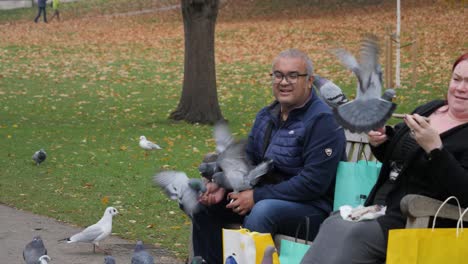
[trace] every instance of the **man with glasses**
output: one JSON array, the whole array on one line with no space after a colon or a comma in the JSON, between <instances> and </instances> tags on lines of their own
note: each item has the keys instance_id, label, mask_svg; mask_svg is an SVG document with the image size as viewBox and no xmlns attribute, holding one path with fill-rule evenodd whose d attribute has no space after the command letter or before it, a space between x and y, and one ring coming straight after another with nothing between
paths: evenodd
<instances>
[{"instance_id":1,"label":"man with glasses","mask_svg":"<svg viewBox=\"0 0 468 264\"><path fill-rule=\"evenodd\" d=\"M322 221L327 217L332 210L336 169L340 161L346 159L345 150L346 141L343 129L337 124L328 105L319 98L312 86L314 80L312 62L305 53L295 49L290 49L282 52L274 59L272 67L272 89L275 100L272 104L261 109L258 113L248 139L246 153L255 165L266 159L273 160L274 168L272 173L279 180L273 183L265 181L253 189L235 193L229 193L212 182L207 184L207 192L199 199L207 208L193 216L193 243L195 255L201 256L209 263L225 263L222 259L222 227L229 223L240 223L249 230L264 233L295 235L297 226L304 221L305 215L310 219L309 241L314 238ZM306 236L304 231L302 237Z\"/></svg>"}]
</instances>

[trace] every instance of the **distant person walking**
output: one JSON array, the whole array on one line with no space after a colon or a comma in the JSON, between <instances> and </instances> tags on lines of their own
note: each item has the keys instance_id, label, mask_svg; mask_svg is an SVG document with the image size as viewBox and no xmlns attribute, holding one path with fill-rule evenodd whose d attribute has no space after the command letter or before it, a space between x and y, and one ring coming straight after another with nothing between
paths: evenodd
<instances>
[{"instance_id":1,"label":"distant person walking","mask_svg":"<svg viewBox=\"0 0 468 264\"><path fill-rule=\"evenodd\" d=\"M38 7L38 13L35 19L34 20L35 23L37 23L39 18L43 12L43 19L45 23L47 23L46 12L46 4L47 0L39 0L37 1Z\"/></svg>"},{"instance_id":2,"label":"distant person walking","mask_svg":"<svg viewBox=\"0 0 468 264\"><path fill-rule=\"evenodd\" d=\"M51 18L50 17L50 21L52 21L54 17L58 17L57 18L60 22L60 18L59 9L60 0L52 0L52 8L54 13L53 14Z\"/></svg>"}]
</instances>

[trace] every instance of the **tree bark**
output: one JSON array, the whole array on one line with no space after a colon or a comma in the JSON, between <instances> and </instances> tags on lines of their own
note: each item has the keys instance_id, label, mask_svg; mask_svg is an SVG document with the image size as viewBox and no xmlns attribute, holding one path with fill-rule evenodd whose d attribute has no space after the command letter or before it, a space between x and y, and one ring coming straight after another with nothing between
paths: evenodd
<instances>
[{"instance_id":1,"label":"tree bark","mask_svg":"<svg viewBox=\"0 0 468 264\"><path fill-rule=\"evenodd\" d=\"M177 120L184 120L190 123L196 123L211 124L223 119L218 101L216 85L216 80L214 48L215 25L219 7L219 0L181 0L181 4L184 24L185 49L184 62L184 76L182 94L177 109L170 114L170 119Z\"/></svg>"}]
</instances>

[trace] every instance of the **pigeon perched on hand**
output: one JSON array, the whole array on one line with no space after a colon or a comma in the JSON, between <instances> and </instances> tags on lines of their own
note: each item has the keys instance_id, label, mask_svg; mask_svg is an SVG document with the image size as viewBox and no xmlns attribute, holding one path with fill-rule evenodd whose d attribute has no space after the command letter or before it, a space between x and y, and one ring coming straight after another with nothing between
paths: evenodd
<instances>
[{"instance_id":1,"label":"pigeon perched on hand","mask_svg":"<svg viewBox=\"0 0 468 264\"><path fill-rule=\"evenodd\" d=\"M44 263L47 264L51 257L47 256L47 251L44 245L43 241L40 236L35 236L32 241L28 243L23 251L23 257L26 263L27 264L42 264Z\"/></svg>"},{"instance_id":2,"label":"pigeon perched on hand","mask_svg":"<svg viewBox=\"0 0 468 264\"><path fill-rule=\"evenodd\" d=\"M106 238L111 234L112 228L112 220L113 216L117 215L118 211L113 207L107 207L101 219L95 224L88 227L82 231L68 238L63 239L58 241L67 241L67 243L82 242L89 243L93 243L93 252L95 253L96 246L99 250L99 241L100 241Z\"/></svg>"},{"instance_id":3,"label":"pigeon perched on hand","mask_svg":"<svg viewBox=\"0 0 468 264\"><path fill-rule=\"evenodd\" d=\"M198 199L202 193L206 192L206 188L204 182L200 179L189 179L185 173L180 171L163 171L156 174L153 178L153 182L164 190L166 194L170 199L178 201L180 207L190 218L201 209Z\"/></svg>"},{"instance_id":4,"label":"pigeon perched on hand","mask_svg":"<svg viewBox=\"0 0 468 264\"><path fill-rule=\"evenodd\" d=\"M142 241L137 241L134 251L134 253L131 260L131 264L154 264L154 260L153 258L144 248Z\"/></svg>"},{"instance_id":5,"label":"pigeon perched on hand","mask_svg":"<svg viewBox=\"0 0 468 264\"><path fill-rule=\"evenodd\" d=\"M115 260L113 256L108 255L108 257L107 255L104 259L104 264L116 264Z\"/></svg>"},{"instance_id":6,"label":"pigeon perched on hand","mask_svg":"<svg viewBox=\"0 0 468 264\"><path fill-rule=\"evenodd\" d=\"M46 151L45 153L44 149L40 149L33 154L32 158L38 167L38 165L39 165L46 160L47 156Z\"/></svg>"},{"instance_id":7,"label":"pigeon perched on hand","mask_svg":"<svg viewBox=\"0 0 468 264\"><path fill-rule=\"evenodd\" d=\"M314 78L313 85L317 88L319 96L331 107L333 108L338 107L338 106L348 102L348 100L341 88L331 81L325 78L321 77L317 75L314 75Z\"/></svg>"},{"instance_id":8,"label":"pigeon perched on hand","mask_svg":"<svg viewBox=\"0 0 468 264\"><path fill-rule=\"evenodd\" d=\"M362 40L360 51L360 59L358 63L354 56L342 48L334 51L336 55L344 66L353 71L358 80L357 93L356 99L352 101L339 106L333 109L334 115L338 123L352 132L364 133L382 127L391 116L397 105L391 101L395 95L395 91L392 89L387 90L382 97L382 71L378 61L379 49L377 37L368 33Z\"/></svg>"},{"instance_id":9,"label":"pigeon perched on hand","mask_svg":"<svg viewBox=\"0 0 468 264\"><path fill-rule=\"evenodd\" d=\"M199 171L204 166L209 169L202 172L202 174L210 174L206 172L213 172L212 180L223 188L233 190L234 192L238 192L249 189L256 185L263 175L267 174L271 168L273 163L271 160L266 161L254 166L248 158L245 150L247 142L246 140L235 141L226 123L224 122L218 122L214 128L214 135L217 145L216 147L217 151L222 151L217 153L217 158L215 163L207 163L199 165Z\"/></svg>"}]
</instances>

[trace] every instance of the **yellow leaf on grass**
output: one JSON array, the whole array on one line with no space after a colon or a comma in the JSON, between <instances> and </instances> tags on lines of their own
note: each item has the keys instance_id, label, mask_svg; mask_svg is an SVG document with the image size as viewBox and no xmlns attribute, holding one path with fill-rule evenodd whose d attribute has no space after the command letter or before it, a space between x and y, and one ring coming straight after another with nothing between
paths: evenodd
<instances>
[{"instance_id":1,"label":"yellow leaf on grass","mask_svg":"<svg viewBox=\"0 0 468 264\"><path fill-rule=\"evenodd\" d=\"M109 201L109 200L108 196L104 196L101 200L101 202L103 205L107 205Z\"/></svg>"}]
</instances>

